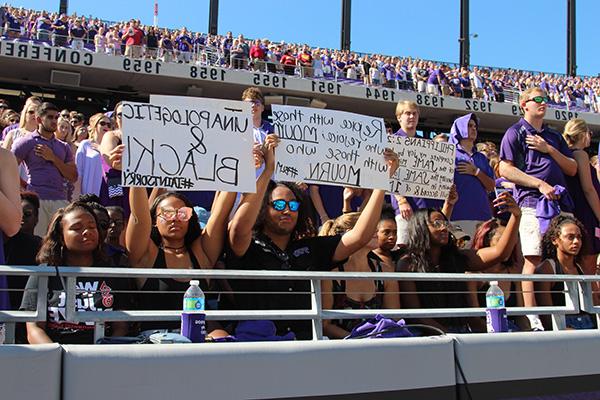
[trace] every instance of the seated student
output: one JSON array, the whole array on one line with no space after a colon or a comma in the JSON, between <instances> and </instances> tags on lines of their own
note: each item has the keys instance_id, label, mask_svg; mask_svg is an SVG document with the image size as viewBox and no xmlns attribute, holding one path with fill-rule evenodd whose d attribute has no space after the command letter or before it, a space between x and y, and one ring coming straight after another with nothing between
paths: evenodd
<instances>
[{"instance_id":1,"label":"seated student","mask_svg":"<svg viewBox=\"0 0 600 400\"><path fill-rule=\"evenodd\" d=\"M582 267L582 256L585 250L587 232L581 222L570 216L559 215L552 220L548 229L542 238L542 257L544 261L536 267L535 274L547 274L584 275ZM534 282L536 302L538 306L565 306L565 286L563 282L548 282ZM596 325L592 316L582 311L576 315L565 315L567 328L574 329L594 329ZM550 316L544 315L539 317L547 331L552 328Z\"/></svg>"},{"instance_id":2,"label":"seated student","mask_svg":"<svg viewBox=\"0 0 600 400\"><path fill-rule=\"evenodd\" d=\"M459 273L482 270L507 258L512 251L517 239L517 234L521 213L513 198L508 193L504 193L493 203L497 207L506 207L511 216L507 225L496 246L477 250L469 249L458 249L448 229L450 224L447 217L441 211L434 209L426 209L417 211L409 222L409 238L405 251L397 266L398 271L408 272ZM465 295L467 286L462 282L418 281L400 281L401 301L405 308L457 308L476 305L470 303L471 298ZM448 332L467 332L471 330L468 321L461 319L442 319L420 318L418 322L436 327Z\"/></svg>"},{"instance_id":3,"label":"seated student","mask_svg":"<svg viewBox=\"0 0 600 400\"><path fill-rule=\"evenodd\" d=\"M21 228L17 234L12 237L8 238L4 244L5 265L26 266L32 266L37 264L36 260L36 256L41 246L42 239L38 236L34 235L34 229L38 221L39 201L39 197L33 192L21 192L22 217ZM8 284L11 289L23 289L27 282L28 276L7 276ZM20 291L13 291L9 293L11 305L15 307L21 304L23 293Z\"/></svg>"},{"instance_id":4,"label":"seated student","mask_svg":"<svg viewBox=\"0 0 600 400\"><path fill-rule=\"evenodd\" d=\"M44 239L38 257L38 262L43 265L54 266L69 266L88 267L109 265L108 261L103 253L98 231L96 218L92 209L85 203L74 202L56 212L48 229L48 233ZM49 277L48 284L47 316L45 322L26 322L27 337L30 344L58 342L64 344L92 344L94 335L94 323L83 322L76 323L65 320L66 295L65 278L56 275ZM120 279L97 277L77 277L76 310L81 312L104 311L127 309L129 304L129 294L119 292L128 288L127 279ZM37 301L38 276L31 276L28 281L20 310L36 311ZM113 322L108 324L108 335L122 336L127 334L128 327L126 322Z\"/></svg>"},{"instance_id":5,"label":"seated student","mask_svg":"<svg viewBox=\"0 0 600 400\"><path fill-rule=\"evenodd\" d=\"M276 135L267 135L263 149L265 168L258 179L256 193L245 193L236 214L229 225L226 265L229 269L255 270L260 269L280 271L285 270L307 271L328 270L365 246L374 235L384 196L384 190L374 190L370 198L353 228L342 236L314 237L315 228L312 221L306 218L306 202L295 184L270 182L275 166L275 148L279 140ZM310 291L309 282L296 280L256 280L230 280L235 296L235 308L254 310L309 309L311 299L305 293ZM289 321L277 320L278 335L294 332L298 339L311 339L311 329L308 321ZM385 150L384 157L388 164L388 172L393 175L398 165L398 159L393 151Z\"/></svg>"},{"instance_id":6,"label":"seated student","mask_svg":"<svg viewBox=\"0 0 600 400\"><path fill-rule=\"evenodd\" d=\"M396 309L400 308L398 293L398 282L390 280L364 280L332 281L326 280L321 283L323 309L378 309L385 308ZM394 264L385 262L373 252L377 247L379 238L373 237L368 243L349 257L347 261L339 264L334 270L342 272L394 272ZM344 214L335 219L326 222L320 232L320 236L327 236L342 235L354 228L360 216L359 212ZM349 335L354 328L364 321L360 319L345 319L336 321L328 320L323 320L323 334L331 339L341 339ZM395 238L392 246L395 246Z\"/></svg>"},{"instance_id":7,"label":"seated student","mask_svg":"<svg viewBox=\"0 0 600 400\"><path fill-rule=\"evenodd\" d=\"M506 221L494 218L482 223L477 229L473 241L473 250L478 251L481 249L493 247L498 244L506 228ZM520 274L523 266L523 257L520 247L520 243L517 241L508 257L479 272L483 273L498 274ZM521 283L516 281L500 281L499 286L503 291L505 298L505 303L507 307L522 307L523 303ZM471 303L478 307L486 307L485 294L489 287L489 282L479 282L471 281L466 283L471 297ZM510 330L528 330L530 327L526 318L522 316L516 317L509 317Z\"/></svg>"},{"instance_id":8,"label":"seated student","mask_svg":"<svg viewBox=\"0 0 600 400\"><path fill-rule=\"evenodd\" d=\"M211 215L204 230L200 228L193 206L185 196L174 192L168 192L155 196L159 190L154 189L151 207L146 188L136 187L130 189L129 195L131 212L126 231L126 243L129 254L129 261L133 267L151 268L196 269L213 267L221 253L225 235L227 217L235 199L236 193L218 192L211 211ZM152 310L181 310L183 294L188 287L190 279L175 279L167 278L153 279L137 278L137 285L143 291L152 291L153 293L139 295L139 300L142 308ZM178 329L179 321L165 323L142 323L142 329ZM205 292L208 288L206 281L201 280L202 288ZM156 294L157 291L174 293Z\"/></svg>"},{"instance_id":9,"label":"seated student","mask_svg":"<svg viewBox=\"0 0 600 400\"><path fill-rule=\"evenodd\" d=\"M387 203L382 208L382 210L376 233L378 245L373 251L382 261L390 265L395 266L401 254L400 250L395 250L397 238L397 227L394 207Z\"/></svg>"}]
</instances>

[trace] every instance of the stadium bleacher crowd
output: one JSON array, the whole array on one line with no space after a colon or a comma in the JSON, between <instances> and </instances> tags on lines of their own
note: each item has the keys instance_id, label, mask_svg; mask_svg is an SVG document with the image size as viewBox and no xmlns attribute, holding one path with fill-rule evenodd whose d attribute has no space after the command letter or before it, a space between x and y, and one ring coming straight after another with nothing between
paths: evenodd
<instances>
[{"instance_id":1,"label":"stadium bleacher crowd","mask_svg":"<svg viewBox=\"0 0 600 400\"><path fill-rule=\"evenodd\" d=\"M247 39L241 33L235 38L230 31L225 35L211 35L188 31L185 27L178 30L167 29L144 25L138 20L110 22L94 17L60 15L44 11L29 10L7 6L2 9L1 22L4 38L22 41L31 41L103 53L161 60L165 62L193 63L256 70L315 78L330 79L352 83L409 90L438 95L446 95L500 102L517 100L519 92L531 87L541 87L548 93L550 106L575 111L600 112L600 77L572 77L556 74L487 67L464 68L454 64L403 57L316 48L303 44L273 42L268 39Z\"/></svg>"},{"instance_id":2,"label":"stadium bleacher crowd","mask_svg":"<svg viewBox=\"0 0 600 400\"><path fill-rule=\"evenodd\" d=\"M503 101L501 88L517 87L524 116L507 129L500 144L477 141L480 120L474 113L461 116L452 123L449 135L436 138L457 145L454 187L445 201L394 195L387 197L384 191L346 188L334 199L343 211L338 216L325 208L319 186L272 181L278 137L265 117L265 100L259 88L246 88L240 99L252 104L257 193L216 192L211 204L198 204L182 193L121 186L121 159L123 152L120 103L111 111L86 116L75 110L61 109L33 95L19 111L0 98L2 138L0 153L0 264L64 266L130 266L144 268L206 268L374 272L595 274L599 268L600 239L596 235L600 220L598 169L587 154L592 134L582 118L569 121L561 134L543 123L547 108L568 99L567 92L595 90L594 79L556 77L503 70L455 70L426 61L354 54L259 41L247 45L243 36L210 37L181 30L172 32L141 26L137 20L112 26L99 20L5 7L4 17L6 38L46 41L50 44L138 57L160 57L179 62L206 62L207 47L223 55L218 62L233 68L282 68L282 73L299 73L311 77L329 74L356 81L363 74L364 84L385 85L392 81L400 88L436 94L470 96ZM323 281L323 308L347 309L484 307L486 282L356 281ZM171 279L78 278L78 311L122 309L179 310L188 282ZM308 281L257 280L201 281L210 309L265 310L310 308ZM49 278L46 322L28 322L16 340L31 342L91 343L94 324L66 322L64 282L58 276ZM508 306L563 305L565 299L548 293L562 291L562 284L501 282ZM25 281L16 277L0 278L0 288L27 289L23 292L0 290L0 308L37 309L36 276ZM390 135L415 137L421 111L415 102L399 101L395 111L400 129ZM483 317L417 320L447 332L485 332ZM276 321L276 338L310 339L312 330L306 321ZM137 335L140 330L178 327L172 323L127 324L111 323L108 332L112 336ZM512 330L550 330L551 322L535 315L510 318ZM323 332L330 338L345 338L361 321L326 321ZM209 329L214 339L235 334L236 324L211 322ZM583 313L567 317L568 327L593 328L595 319ZM398 167L398 156L388 149L383 156L391 176ZM450 82L462 78L460 90Z\"/></svg>"}]
</instances>

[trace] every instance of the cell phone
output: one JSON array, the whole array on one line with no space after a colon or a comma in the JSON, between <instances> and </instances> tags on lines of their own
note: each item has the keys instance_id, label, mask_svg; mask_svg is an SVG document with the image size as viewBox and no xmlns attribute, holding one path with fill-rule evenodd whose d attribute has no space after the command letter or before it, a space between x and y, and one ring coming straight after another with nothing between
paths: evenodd
<instances>
[{"instance_id":1,"label":"cell phone","mask_svg":"<svg viewBox=\"0 0 600 400\"><path fill-rule=\"evenodd\" d=\"M596 227L595 230L595 237L600 239L600 228Z\"/></svg>"},{"instance_id":2,"label":"cell phone","mask_svg":"<svg viewBox=\"0 0 600 400\"><path fill-rule=\"evenodd\" d=\"M508 192L512 193L512 190L507 188L501 187L496 187L495 190L496 198L499 198L503 193ZM504 206L497 206L498 212L501 213L505 211L506 210L506 206L502 205Z\"/></svg>"}]
</instances>

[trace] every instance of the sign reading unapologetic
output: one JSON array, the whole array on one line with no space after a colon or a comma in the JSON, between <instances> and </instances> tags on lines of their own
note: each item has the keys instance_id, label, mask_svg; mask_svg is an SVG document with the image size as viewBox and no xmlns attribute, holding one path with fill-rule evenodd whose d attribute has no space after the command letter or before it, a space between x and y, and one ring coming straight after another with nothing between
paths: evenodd
<instances>
[{"instance_id":1,"label":"sign reading unapologetic","mask_svg":"<svg viewBox=\"0 0 600 400\"><path fill-rule=\"evenodd\" d=\"M151 96L151 104L123 102L122 117L123 142L125 146L122 163L122 181L124 186L161 187L177 190L218 190L248 192L256 192L254 165L252 155L253 135L251 113L251 105L246 102L186 97L164 96Z\"/></svg>"},{"instance_id":2,"label":"sign reading unapologetic","mask_svg":"<svg viewBox=\"0 0 600 400\"><path fill-rule=\"evenodd\" d=\"M455 163L455 145L444 142L436 142L432 140L412 137L403 137L392 135L388 137L390 147L398 153L399 161L399 168L390 181L390 192L405 196L436 199L446 199L453 183Z\"/></svg>"},{"instance_id":3,"label":"sign reading unapologetic","mask_svg":"<svg viewBox=\"0 0 600 400\"><path fill-rule=\"evenodd\" d=\"M389 185L389 177L383 153L387 145L386 131L383 119L346 112L300 107L272 105L272 112L274 132L280 137L281 141L276 151L275 179L286 181L300 181L309 183L379 189L387 189Z\"/></svg>"}]
</instances>

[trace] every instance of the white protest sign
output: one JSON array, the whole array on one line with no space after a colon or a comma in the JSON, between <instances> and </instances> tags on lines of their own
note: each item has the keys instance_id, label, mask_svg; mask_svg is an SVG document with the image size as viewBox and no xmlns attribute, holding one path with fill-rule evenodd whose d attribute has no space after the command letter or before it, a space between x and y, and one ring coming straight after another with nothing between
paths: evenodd
<instances>
[{"instance_id":1,"label":"white protest sign","mask_svg":"<svg viewBox=\"0 0 600 400\"><path fill-rule=\"evenodd\" d=\"M428 139L404 137L390 135L388 138L390 147L398 153L399 161L399 168L390 181L390 192L405 196L436 199L446 199L453 183L455 163L455 145L444 142L436 142Z\"/></svg>"},{"instance_id":2,"label":"white protest sign","mask_svg":"<svg viewBox=\"0 0 600 400\"><path fill-rule=\"evenodd\" d=\"M177 190L217 190L247 192L256 192L254 165L252 155L253 135L251 113L251 105L245 102L185 97L165 96L151 96L151 104L123 102L122 117L123 142L125 146L122 163L122 186L162 187Z\"/></svg>"},{"instance_id":3,"label":"white protest sign","mask_svg":"<svg viewBox=\"0 0 600 400\"><path fill-rule=\"evenodd\" d=\"M379 189L389 188L389 178L383 152L387 144L386 131L383 119L346 112L299 107L272 105L272 111L274 131L282 140L276 151L275 179L286 181L300 181L309 183Z\"/></svg>"}]
</instances>

